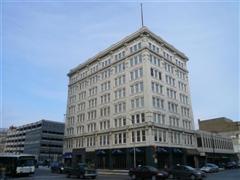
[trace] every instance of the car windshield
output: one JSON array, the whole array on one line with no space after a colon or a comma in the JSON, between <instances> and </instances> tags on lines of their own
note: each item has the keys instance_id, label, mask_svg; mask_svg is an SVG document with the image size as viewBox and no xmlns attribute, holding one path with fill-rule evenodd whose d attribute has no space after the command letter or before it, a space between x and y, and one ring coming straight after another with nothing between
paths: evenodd
<instances>
[{"instance_id":1,"label":"car windshield","mask_svg":"<svg viewBox=\"0 0 240 180\"><path fill-rule=\"evenodd\" d=\"M147 168L151 171L158 171L158 169L156 169L156 168L151 166L147 166Z\"/></svg>"},{"instance_id":2,"label":"car windshield","mask_svg":"<svg viewBox=\"0 0 240 180\"><path fill-rule=\"evenodd\" d=\"M196 170L190 166L186 166L185 165L186 169L191 170Z\"/></svg>"},{"instance_id":3,"label":"car windshield","mask_svg":"<svg viewBox=\"0 0 240 180\"><path fill-rule=\"evenodd\" d=\"M206 166L211 167L218 167L214 164L209 164L211 163L207 164Z\"/></svg>"}]
</instances>

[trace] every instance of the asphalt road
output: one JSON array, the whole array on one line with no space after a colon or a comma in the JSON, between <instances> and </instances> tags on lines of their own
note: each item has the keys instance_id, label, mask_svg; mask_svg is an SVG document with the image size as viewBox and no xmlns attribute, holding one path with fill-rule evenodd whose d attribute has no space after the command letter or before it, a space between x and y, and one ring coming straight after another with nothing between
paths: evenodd
<instances>
[{"instance_id":1,"label":"asphalt road","mask_svg":"<svg viewBox=\"0 0 240 180\"><path fill-rule=\"evenodd\" d=\"M50 168L41 167L37 169L34 175L27 177L10 178L10 179L17 180L53 180L55 179L60 180L64 180L79 179L76 177L67 178L65 174L61 174L51 173L49 169ZM232 170L225 170L221 172L209 174L205 180L240 180L240 169L234 169ZM130 178L126 175L100 175L96 178L99 180L130 180Z\"/></svg>"},{"instance_id":2,"label":"asphalt road","mask_svg":"<svg viewBox=\"0 0 240 180\"><path fill-rule=\"evenodd\" d=\"M216 173L208 174L207 178L205 179L208 180L240 180L240 169L233 169L231 170L226 170Z\"/></svg>"}]
</instances>

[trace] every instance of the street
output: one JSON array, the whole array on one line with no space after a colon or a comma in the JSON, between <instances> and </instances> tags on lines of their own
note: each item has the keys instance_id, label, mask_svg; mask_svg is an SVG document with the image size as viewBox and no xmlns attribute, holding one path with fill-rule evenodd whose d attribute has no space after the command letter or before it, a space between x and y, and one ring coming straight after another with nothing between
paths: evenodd
<instances>
[{"instance_id":1,"label":"street","mask_svg":"<svg viewBox=\"0 0 240 180\"><path fill-rule=\"evenodd\" d=\"M34 175L27 177L23 177L11 178L9 179L20 180L48 180L55 179L62 180L79 179L76 177L67 178L65 174L63 174L51 173L49 168L43 167L41 167L37 169ZM206 179L204 180L239 180L240 178L240 169L234 169L232 170L226 170L216 173L208 174ZM129 176L125 175L98 175L97 179L102 180L130 180Z\"/></svg>"}]
</instances>

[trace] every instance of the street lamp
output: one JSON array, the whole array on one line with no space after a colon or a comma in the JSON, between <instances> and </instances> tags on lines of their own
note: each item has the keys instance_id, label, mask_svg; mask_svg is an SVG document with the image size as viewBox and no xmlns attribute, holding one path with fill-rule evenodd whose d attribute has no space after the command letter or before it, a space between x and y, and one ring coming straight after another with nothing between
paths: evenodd
<instances>
[{"instance_id":1,"label":"street lamp","mask_svg":"<svg viewBox=\"0 0 240 180\"><path fill-rule=\"evenodd\" d=\"M135 133L134 131L134 135L133 148L133 154L134 158L133 156L134 160L134 168L136 168L136 147L135 143L136 143ZM124 117L129 120L130 120L131 124L131 126L134 130L136 124L135 123L135 116L134 118L134 122L133 124L133 119L127 118L128 117ZM148 122L146 121L147 117L148 116L145 116L145 122ZM126 115L129 117L130 116L131 117L133 117L129 114ZM146 114L150 112L151 111L148 111L144 113L146 113ZM146 138L146 133L145 136ZM128 127L129 129L129 126Z\"/></svg>"},{"instance_id":2,"label":"street lamp","mask_svg":"<svg viewBox=\"0 0 240 180\"><path fill-rule=\"evenodd\" d=\"M134 138L132 138L132 140L134 139L134 141L132 141L133 144L133 157L134 155L133 159L134 163L134 168L136 168L136 149L135 144L136 140L135 135L135 131L134 134ZM135 123L132 123L132 119L128 118L126 117L128 116L125 117L128 121L129 119L132 124L133 129L135 127ZM131 118L131 115L130 116ZM129 129L129 126L128 127Z\"/></svg>"},{"instance_id":3,"label":"street lamp","mask_svg":"<svg viewBox=\"0 0 240 180\"><path fill-rule=\"evenodd\" d=\"M133 147L134 152L134 168L136 168L136 154L135 141L135 132L134 135L134 144L133 142L134 148Z\"/></svg>"}]
</instances>

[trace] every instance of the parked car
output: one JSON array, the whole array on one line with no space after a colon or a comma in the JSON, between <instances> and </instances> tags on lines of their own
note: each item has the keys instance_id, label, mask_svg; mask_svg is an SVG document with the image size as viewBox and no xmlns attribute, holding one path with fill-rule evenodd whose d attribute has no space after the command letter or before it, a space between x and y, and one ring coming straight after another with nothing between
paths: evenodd
<instances>
[{"instance_id":1,"label":"parked car","mask_svg":"<svg viewBox=\"0 0 240 180\"><path fill-rule=\"evenodd\" d=\"M50 161L49 160L45 160L43 163L43 166L48 166L49 168L50 164Z\"/></svg>"},{"instance_id":2,"label":"parked car","mask_svg":"<svg viewBox=\"0 0 240 180\"><path fill-rule=\"evenodd\" d=\"M78 177L79 178L90 178L94 179L98 176L97 175L96 169L88 167L85 163L79 163L71 167L66 167L65 166L64 171L67 175L67 177L69 177L73 175Z\"/></svg>"},{"instance_id":3,"label":"parked car","mask_svg":"<svg viewBox=\"0 0 240 180\"><path fill-rule=\"evenodd\" d=\"M218 172L219 171L219 167L216 165L212 163L208 163L204 165L200 170L205 172L208 173Z\"/></svg>"},{"instance_id":4,"label":"parked car","mask_svg":"<svg viewBox=\"0 0 240 180\"><path fill-rule=\"evenodd\" d=\"M43 161L37 161L37 166L40 167L38 166L43 166Z\"/></svg>"},{"instance_id":5,"label":"parked car","mask_svg":"<svg viewBox=\"0 0 240 180\"><path fill-rule=\"evenodd\" d=\"M59 173L63 173L64 169L64 167L63 163L58 162L54 162L52 163L51 164L51 172L54 173L54 172Z\"/></svg>"},{"instance_id":6,"label":"parked car","mask_svg":"<svg viewBox=\"0 0 240 180\"><path fill-rule=\"evenodd\" d=\"M168 173L166 171L158 170L157 168L150 166L140 166L136 168L131 168L129 171L129 175L131 178L132 179L139 179L137 178L145 179L149 179L156 180L156 179L160 180L164 180L168 178Z\"/></svg>"},{"instance_id":7,"label":"parked car","mask_svg":"<svg viewBox=\"0 0 240 180\"><path fill-rule=\"evenodd\" d=\"M228 162L225 167L227 169L231 169L238 168L238 164L234 161L230 161L232 162Z\"/></svg>"},{"instance_id":8,"label":"parked car","mask_svg":"<svg viewBox=\"0 0 240 180\"><path fill-rule=\"evenodd\" d=\"M218 164L220 170L221 169L225 169L226 168L226 164L222 162Z\"/></svg>"},{"instance_id":9,"label":"parked car","mask_svg":"<svg viewBox=\"0 0 240 180\"><path fill-rule=\"evenodd\" d=\"M168 175L172 178L181 179L187 180L185 179L196 180L200 180L206 177L206 174L202 171L196 169L190 166L184 165L178 165L176 166L169 171L170 175Z\"/></svg>"}]
</instances>

